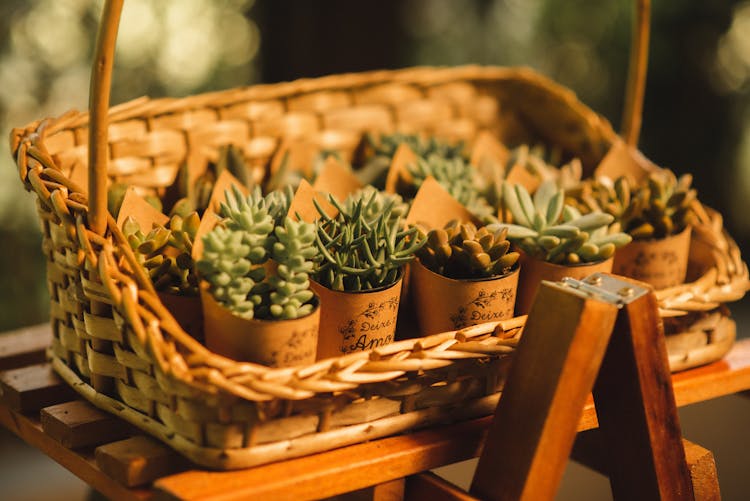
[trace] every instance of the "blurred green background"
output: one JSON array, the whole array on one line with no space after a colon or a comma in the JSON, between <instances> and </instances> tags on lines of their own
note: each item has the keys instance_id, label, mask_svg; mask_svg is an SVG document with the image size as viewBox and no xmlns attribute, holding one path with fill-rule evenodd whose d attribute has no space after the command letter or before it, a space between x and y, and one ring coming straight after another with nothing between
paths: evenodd
<instances>
[{"instance_id":1,"label":"blurred green background","mask_svg":"<svg viewBox=\"0 0 750 501\"><path fill-rule=\"evenodd\" d=\"M584 102L619 126L626 75L632 1L595 2L580 0L381 0L377 1L229 0L126 0L119 36L112 102L117 103L141 96L179 96L261 82L273 82L340 72L422 65L454 65L470 63L531 66L574 90ZM655 162L680 172L693 172L701 200L724 213L727 227L745 249L750 237L750 221L743 216L750 189L750 2L683 0L679 2L655 1L641 149ZM0 130L6 139L11 128L73 108L86 109L90 60L101 0L3 0L0 4ZM40 242L33 197L22 190L5 139L0 144L0 311L0 330L45 321L48 307Z\"/></svg>"}]
</instances>

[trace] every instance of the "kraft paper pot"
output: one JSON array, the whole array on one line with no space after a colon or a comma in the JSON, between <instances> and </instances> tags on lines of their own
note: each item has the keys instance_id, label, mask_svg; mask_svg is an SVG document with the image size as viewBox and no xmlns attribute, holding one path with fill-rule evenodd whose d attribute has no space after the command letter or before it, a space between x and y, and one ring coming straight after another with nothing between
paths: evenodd
<instances>
[{"instance_id":1,"label":"kraft paper pot","mask_svg":"<svg viewBox=\"0 0 750 501\"><path fill-rule=\"evenodd\" d=\"M540 283L544 280L553 281L559 281L566 277L577 279L582 279L594 273L601 272L609 273L612 269L613 261L612 257L604 261L574 265L559 265L533 258L521 252L519 261L521 269L516 306L516 314L520 315L527 314L531 308Z\"/></svg>"},{"instance_id":2,"label":"kraft paper pot","mask_svg":"<svg viewBox=\"0 0 750 501\"><path fill-rule=\"evenodd\" d=\"M683 283L686 277L690 247L691 228L687 227L681 233L661 239L643 240L634 240L616 251L614 259L613 273L628 277L648 283L656 289L662 289Z\"/></svg>"},{"instance_id":3,"label":"kraft paper pot","mask_svg":"<svg viewBox=\"0 0 750 501\"><path fill-rule=\"evenodd\" d=\"M352 292L332 290L312 281L311 286L321 300L320 331L318 345L317 358L321 359L340 356L344 354L376 348L393 342L395 334L401 291L401 277L397 282L390 286L370 291Z\"/></svg>"},{"instance_id":4,"label":"kraft paper pot","mask_svg":"<svg viewBox=\"0 0 750 501\"><path fill-rule=\"evenodd\" d=\"M164 292L158 292L158 296L163 304L183 329L194 338L200 342L204 342L203 325L203 314L200 295L188 296L172 294Z\"/></svg>"},{"instance_id":5,"label":"kraft paper pot","mask_svg":"<svg viewBox=\"0 0 750 501\"><path fill-rule=\"evenodd\" d=\"M412 263L411 272L413 300L420 328L420 332L423 336L453 330L486 322L513 318L519 274L518 268L505 275L480 279L468 279L458 280L445 277L428 269L417 260Z\"/></svg>"},{"instance_id":6,"label":"kraft paper pot","mask_svg":"<svg viewBox=\"0 0 750 501\"><path fill-rule=\"evenodd\" d=\"M291 320L271 320L245 319L237 316L217 302L208 291L207 283L201 284L201 298L203 306L205 344L212 352L239 361L253 362L271 367L285 367L315 362L320 318L320 307L318 303L313 312L307 316Z\"/></svg>"}]
</instances>

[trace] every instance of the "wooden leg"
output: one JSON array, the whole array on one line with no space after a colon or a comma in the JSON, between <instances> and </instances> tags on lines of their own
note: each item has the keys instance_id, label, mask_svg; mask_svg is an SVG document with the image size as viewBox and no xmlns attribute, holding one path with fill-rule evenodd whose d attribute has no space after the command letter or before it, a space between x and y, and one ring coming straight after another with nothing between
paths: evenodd
<instances>
[{"instance_id":1,"label":"wooden leg","mask_svg":"<svg viewBox=\"0 0 750 501\"><path fill-rule=\"evenodd\" d=\"M682 445L685 453L695 500L702 501L713 501L721 499L716 467L713 454L708 450L683 438ZM579 433L571 455L572 459L604 475L609 476L607 447L604 446L601 430L595 429Z\"/></svg>"},{"instance_id":2,"label":"wooden leg","mask_svg":"<svg viewBox=\"0 0 750 501\"><path fill-rule=\"evenodd\" d=\"M647 294L624 306L619 315L594 388L594 398L601 432L608 454L608 467L613 492L615 499L658 499L665 500L692 499L692 487L681 440L681 433L668 364L662 324L660 320L655 295Z\"/></svg>"},{"instance_id":3,"label":"wooden leg","mask_svg":"<svg viewBox=\"0 0 750 501\"><path fill-rule=\"evenodd\" d=\"M618 311L616 305L575 294L560 285L542 284L530 314L485 444L470 491L473 496L489 500L509 499L534 501L554 498L564 471L584 406L605 353Z\"/></svg>"}]
</instances>

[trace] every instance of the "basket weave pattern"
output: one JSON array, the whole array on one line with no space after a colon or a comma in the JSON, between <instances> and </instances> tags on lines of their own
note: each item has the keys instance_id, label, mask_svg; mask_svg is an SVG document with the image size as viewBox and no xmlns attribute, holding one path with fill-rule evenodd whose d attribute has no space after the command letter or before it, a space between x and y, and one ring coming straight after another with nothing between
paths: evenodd
<instances>
[{"instance_id":1,"label":"basket weave pattern","mask_svg":"<svg viewBox=\"0 0 750 501\"><path fill-rule=\"evenodd\" d=\"M55 369L90 401L161 438L198 463L215 468L236 468L297 456L391 434L422 425L492 413L510 354L517 342L525 317L397 343L368 352L352 354L301 367L276 369L232 361L212 353L187 335L163 306L112 217L105 238L88 228L86 187L88 113L71 112L61 117L42 121L12 132L11 144L24 185L36 193L43 228L54 339L50 352ZM201 162L215 155L220 144L238 144L261 178L279 146L305 142L340 151L345 159L356 158L364 132L423 132L445 138L470 141L481 131L489 131L509 144L541 140L561 147L567 154L580 157L589 175L616 138L608 122L581 104L570 91L527 69L469 67L446 69L423 68L344 75L233 90L178 99L136 100L110 109L108 178L159 194L174 181L180 162ZM720 216L698 205L695 209L701 217L694 240L703 244L696 282L658 293L664 317L714 310L723 302L739 298L747 288L748 272L733 241L723 230Z\"/></svg>"}]
</instances>

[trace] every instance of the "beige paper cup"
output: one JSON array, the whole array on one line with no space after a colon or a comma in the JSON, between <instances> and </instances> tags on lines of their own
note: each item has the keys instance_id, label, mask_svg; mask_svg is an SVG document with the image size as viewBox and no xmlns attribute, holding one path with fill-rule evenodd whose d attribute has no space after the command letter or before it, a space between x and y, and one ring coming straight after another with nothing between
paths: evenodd
<instances>
[{"instance_id":1,"label":"beige paper cup","mask_svg":"<svg viewBox=\"0 0 750 501\"><path fill-rule=\"evenodd\" d=\"M684 283L686 277L689 257L691 228L687 227L681 233L661 239L645 240L635 240L616 251L614 258L613 273L618 274L648 283L656 289L663 289Z\"/></svg>"},{"instance_id":2,"label":"beige paper cup","mask_svg":"<svg viewBox=\"0 0 750 501\"><path fill-rule=\"evenodd\" d=\"M203 322L203 314L200 296L188 296L172 294L165 292L158 292L158 297L162 303L173 316L180 326L189 334L198 341L204 343Z\"/></svg>"},{"instance_id":3,"label":"beige paper cup","mask_svg":"<svg viewBox=\"0 0 750 501\"><path fill-rule=\"evenodd\" d=\"M612 271L613 259L612 257L604 261L567 266L550 263L533 258L521 252L519 261L520 261L521 272L518 289L518 295L516 303L516 314L521 315L527 314L530 310L540 283L544 280L553 281L560 281L566 277L580 280L594 273L601 272L608 273Z\"/></svg>"},{"instance_id":4,"label":"beige paper cup","mask_svg":"<svg viewBox=\"0 0 750 501\"><path fill-rule=\"evenodd\" d=\"M318 305L310 315L292 320L271 320L245 319L235 315L218 303L208 291L208 284L203 282L200 288L204 319L205 346L215 353L239 361L253 362L271 367L285 367L315 362L321 309Z\"/></svg>"},{"instance_id":5,"label":"beige paper cup","mask_svg":"<svg viewBox=\"0 0 750 501\"><path fill-rule=\"evenodd\" d=\"M412 263L411 270L413 300L420 329L423 336L457 329L486 322L513 318L519 274L518 268L506 275L482 279L456 280L442 276L430 270L416 260Z\"/></svg>"},{"instance_id":6,"label":"beige paper cup","mask_svg":"<svg viewBox=\"0 0 750 501\"><path fill-rule=\"evenodd\" d=\"M320 330L317 354L318 359L334 357L349 353L368 350L389 344L394 341L401 290L401 278L396 283L386 288L372 291L357 292L334 291L312 281L310 286L320 298L321 304Z\"/></svg>"}]
</instances>

